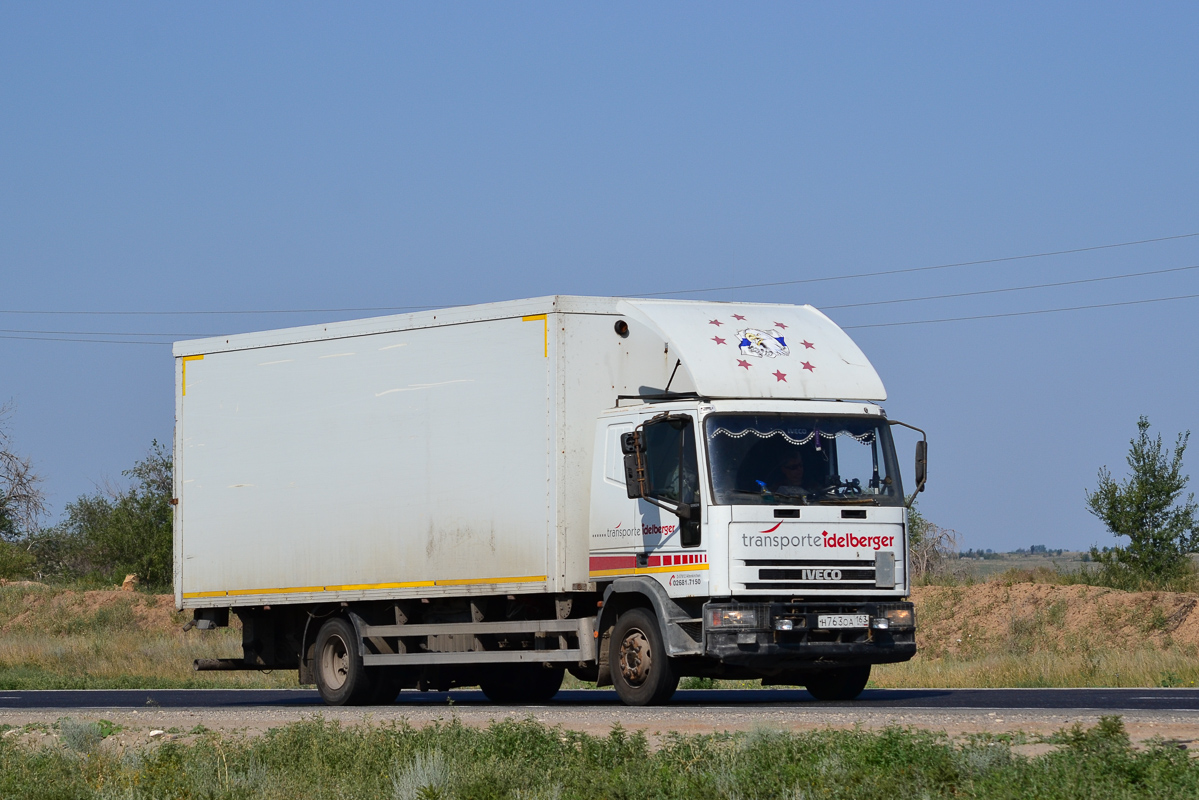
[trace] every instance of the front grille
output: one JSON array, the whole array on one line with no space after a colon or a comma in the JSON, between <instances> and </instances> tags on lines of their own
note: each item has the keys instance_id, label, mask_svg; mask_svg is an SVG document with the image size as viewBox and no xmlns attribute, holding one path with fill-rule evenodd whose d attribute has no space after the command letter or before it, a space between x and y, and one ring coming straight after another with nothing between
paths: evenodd
<instances>
[{"instance_id":1,"label":"front grille","mask_svg":"<svg viewBox=\"0 0 1199 800\"><path fill-rule=\"evenodd\" d=\"M745 559L742 563L748 567L832 568L866 568L873 570L876 563L872 560L853 559L849 560L820 560L816 561L808 559Z\"/></svg>"},{"instance_id":2,"label":"front grille","mask_svg":"<svg viewBox=\"0 0 1199 800\"><path fill-rule=\"evenodd\" d=\"M837 576L836 578L826 578L822 579L840 582L868 582L873 583L875 577L873 569L851 569L825 568L786 569L759 569L759 580L789 580L818 581L821 573L827 576L831 573Z\"/></svg>"},{"instance_id":3,"label":"front grille","mask_svg":"<svg viewBox=\"0 0 1199 800\"><path fill-rule=\"evenodd\" d=\"M821 582L749 582L742 584L747 591L762 591L773 590L790 592L794 590L825 590L841 588L846 589L876 589L874 582L825 581Z\"/></svg>"},{"instance_id":4,"label":"front grille","mask_svg":"<svg viewBox=\"0 0 1199 800\"><path fill-rule=\"evenodd\" d=\"M876 581L876 569L874 560L835 560L747 559L743 561L745 567L757 567L757 581L748 581L743 584L746 590L777 590L781 591L829 589L838 587L859 589L874 588Z\"/></svg>"}]
</instances>

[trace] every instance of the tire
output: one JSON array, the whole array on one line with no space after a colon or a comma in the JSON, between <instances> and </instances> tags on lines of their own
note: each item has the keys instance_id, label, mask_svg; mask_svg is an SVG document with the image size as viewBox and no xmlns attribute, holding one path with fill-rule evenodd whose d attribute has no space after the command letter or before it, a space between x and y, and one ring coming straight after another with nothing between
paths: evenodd
<instances>
[{"instance_id":1,"label":"tire","mask_svg":"<svg viewBox=\"0 0 1199 800\"><path fill-rule=\"evenodd\" d=\"M804 684L806 689L817 701L847 701L856 699L864 689L869 679L871 668L869 664L864 666L842 667L837 669L820 672L805 677Z\"/></svg>"},{"instance_id":2,"label":"tire","mask_svg":"<svg viewBox=\"0 0 1199 800\"><path fill-rule=\"evenodd\" d=\"M506 664L500 663L487 668L488 675L480 681L480 688L491 702L498 704L540 703L549 701L559 690L564 678L565 669L561 666L544 667L540 664Z\"/></svg>"},{"instance_id":3,"label":"tire","mask_svg":"<svg viewBox=\"0 0 1199 800\"><path fill-rule=\"evenodd\" d=\"M318 691L326 704L335 706L360 704L368 700L373 689L368 672L362 662L359 640L353 627L347 620L339 617L329 618L322 626L315 641L314 669Z\"/></svg>"},{"instance_id":4,"label":"tire","mask_svg":"<svg viewBox=\"0 0 1199 800\"><path fill-rule=\"evenodd\" d=\"M403 686L403 675L401 668L393 666L381 666L383 667L366 668L371 686L369 705L389 705L395 702Z\"/></svg>"},{"instance_id":5,"label":"tire","mask_svg":"<svg viewBox=\"0 0 1199 800\"><path fill-rule=\"evenodd\" d=\"M612 681L617 694L625 705L640 706L663 704L671 698L677 688L679 679L665 650L664 641L654 614L645 608L634 608L620 615L616 623L610 641L609 662Z\"/></svg>"}]
</instances>

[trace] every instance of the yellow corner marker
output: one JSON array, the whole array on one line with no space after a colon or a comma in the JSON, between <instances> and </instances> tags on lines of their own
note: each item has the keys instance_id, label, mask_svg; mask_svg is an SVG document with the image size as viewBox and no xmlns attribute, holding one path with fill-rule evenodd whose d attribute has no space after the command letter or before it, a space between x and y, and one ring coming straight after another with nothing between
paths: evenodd
<instances>
[{"instance_id":1,"label":"yellow corner marker","mask_svg":"<svg viewBox=\"0 0 1199 800\"><path fill-rule=\"evenodd\" d=\"M182 395L186 396L186 368L187 362L192 361L203 360L205 355L196 355L190 356L182 357L182 377L181 381L182 387Z\"/></svg>"},{"instance_id":2,"label":"yellow corner marker","mask_svg":"<svg viewBox=\"0 0 1199 800\"><path fill-rule=\"evenodd\" d=\"M548 318L546 314L523 316L521 321L543 321L544 325L544 357L548 358Z\"/></svg>"}]
</instances>

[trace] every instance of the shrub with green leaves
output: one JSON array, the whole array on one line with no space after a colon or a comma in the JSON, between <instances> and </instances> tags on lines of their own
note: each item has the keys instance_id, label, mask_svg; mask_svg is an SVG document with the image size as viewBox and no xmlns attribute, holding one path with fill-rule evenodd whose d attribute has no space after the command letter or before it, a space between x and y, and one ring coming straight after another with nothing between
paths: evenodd
<instances>
[{"instance_id":1,"label":"shrub with green leaves","mask_svg":"<svg viewBox=\"0 0 1199 800\"><path fill-rule=\"evenodd\" d=\"M146 457L121 474L134 480L128 488L83 496L67 505L65 518L60 524L33 537L30 549L37 561L38 568L44 576L67 580L92 577L108 582L120 582L126 574L136 573L145 588L154 589L168 588L173 580L172 563L172 466L171 456L164 446L154 441Z\"/></svg>"},{"instance_id":2,"label":"shrub with green leaves","mask_svg":"<svg viewBox=\"0 0 1199 800\"><path fill-rule=\"evenodd\" d=\"M1125 481L1117 484L1106 467L1099 470L1099 486L1094 493L1087 492L1087 504L1090 511L1102 520L1115 536L1128 538L1129 545L1101 549L1092 548L1090 555L1099 566L1099 574L1103 583L1121 589L1172 588L1172 584L1188 576L1191 569L1187 554L1199 546L1199 523L1196 519L1197 506L1193 494L1188 494L1184 502L1179 502L1190 477L1182 473L1183 457L1191 432L1179 434L1171 454L1164 448L1161 435L1150 438L1148 418L1141 416L1138 423L1138 435L1131 440L1127 462L1131 471Z\"/></svg>"}]
</instances>

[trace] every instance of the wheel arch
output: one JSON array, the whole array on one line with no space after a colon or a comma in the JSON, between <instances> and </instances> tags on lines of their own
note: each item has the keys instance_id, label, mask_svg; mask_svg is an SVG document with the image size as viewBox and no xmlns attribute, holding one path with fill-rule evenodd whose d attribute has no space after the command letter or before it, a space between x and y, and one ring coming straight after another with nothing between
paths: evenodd
<instances>
[{"instance_id":1,"label":"wheel arch","mask_svg":"<svg viewBox=\"0 0 1199 800\"><path fill-rule=\"evenodd\" d=\"M660 627L668 655L672 657L703 654L702 638L699 642L688 634L681 624L698 622L689 613L671 598L659 582L647 576L632 576L615 579L604 591L602 608L597 628L601 636L614 625L619 614L631 608L642 607L652 609Z\"/></svg>"},{"instance_id":2,"label":"wheel arch","mask_svg":"<svg viewBox=\"0 0 1199 800\"><path fill-rule=\"evenodd\" d=\"M351 626L357 639L360 652L363 645L361 630L362 619L349 608L335 608L325 613L319 613L323 606L313 606L304 610L306 618L300 640L298 683L302 685L315 684L314 661L316 657L315 648L316 640L321 627L329 618L338 617L345 619Z\"/></svg>"}]
</instances>

